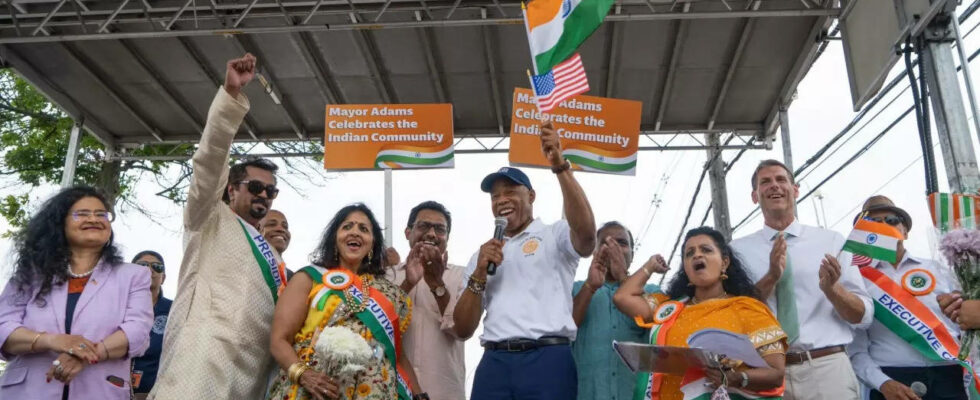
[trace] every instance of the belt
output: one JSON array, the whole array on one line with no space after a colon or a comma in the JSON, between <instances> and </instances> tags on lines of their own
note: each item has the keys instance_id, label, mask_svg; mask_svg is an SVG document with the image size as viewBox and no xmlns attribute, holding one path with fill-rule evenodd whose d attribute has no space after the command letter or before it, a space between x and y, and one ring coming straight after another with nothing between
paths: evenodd
<instances>
[{"instance_id":1,"label":"belt","mask_svg":"<svg viewBox=\"0 0 980 400\"><path fill-rule=\"evenodd\" d=\"M788 352L786 355L786 365L792 365L801 364L808 360L811 360L846 351L844 345L838 345L836 346L832 346L800 352Z\"/></svg>"},{"instance_id":2,"label":"belt","mask_svg":"<svg viewBox=\"0 0 980 400\"><path fill-rule=\"evenodd\" d=\"M541 347L557 345L568 345L572 342L566 337L543 337L540 339L514 339L497 342L485 342L482 346L487 350L496 350L512 352L520 352L535 349Z\"/></svg>"}]
</instances>

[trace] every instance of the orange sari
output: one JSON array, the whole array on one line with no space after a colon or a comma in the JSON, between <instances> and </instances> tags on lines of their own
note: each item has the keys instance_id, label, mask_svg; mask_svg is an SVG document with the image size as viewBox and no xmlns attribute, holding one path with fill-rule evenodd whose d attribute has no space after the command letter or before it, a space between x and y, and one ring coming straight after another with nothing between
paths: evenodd
<instances>
[{"instance_id":1,"label":"orange sari","mask_svg":"<svg viewBox=\"0 0 980 400\"><path fill-rule=\"evenodd\" d=\"M785 353L785 343L786 335L779 325L775 317L765 304L750 297L741 296L724 299L714 299L696 304L686 304L675 318L667 333L665 342L657 345L687 347L687 339L693 334L704 329L719 329L745 335L749 338L762 357L776 353ZM660 389L654 388L653 398L663 400L681 400L685 397L681 390L682 376L664 375ZM654 311L659 304L670 299L665 294L648 294L647 299Z\"/></svg>"}]
</instances>

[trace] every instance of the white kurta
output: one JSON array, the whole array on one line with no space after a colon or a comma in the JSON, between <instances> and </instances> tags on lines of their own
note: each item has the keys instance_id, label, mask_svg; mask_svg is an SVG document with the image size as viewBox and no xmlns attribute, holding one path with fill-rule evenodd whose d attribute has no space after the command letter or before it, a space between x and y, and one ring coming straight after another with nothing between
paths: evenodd
<instances>
[{"instance_id":1,"label":"white kurta","mask_svg":"<svg viewBox=\"0 0 980 400\"><path fill-rule=\"evenodd\" d=\"M221 87L210 108L200 144L192 159L193 173L184 215L184 254L178 280L178 290L171 309L163 346L158 378L149 398L163 400L220 399L250 400L263 398L274 363L269 352L269 337L274 308L273 298L235 213L221 200L229 172L229 152L234 137L249 108L248 99L242 94L235 100Z\"/></svg>"}]
</instances>

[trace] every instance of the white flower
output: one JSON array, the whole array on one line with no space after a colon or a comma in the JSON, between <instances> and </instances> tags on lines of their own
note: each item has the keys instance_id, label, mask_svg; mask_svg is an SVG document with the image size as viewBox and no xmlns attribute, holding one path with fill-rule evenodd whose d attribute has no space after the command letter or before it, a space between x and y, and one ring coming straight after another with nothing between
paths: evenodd
<instances>
[{"instance_id":1,"label":"white flower","mask_svg":"<svg viewBox=\"0 0 980 400\"><path fill-rule=\"evenodd\" d=\"M373 355L373 350L364 338L349 329L341 327L325 327L319 335L314 349L319 356L335 365L354 364L355 367L360 368L370 360Z\"/></svg>"}]
</instances>

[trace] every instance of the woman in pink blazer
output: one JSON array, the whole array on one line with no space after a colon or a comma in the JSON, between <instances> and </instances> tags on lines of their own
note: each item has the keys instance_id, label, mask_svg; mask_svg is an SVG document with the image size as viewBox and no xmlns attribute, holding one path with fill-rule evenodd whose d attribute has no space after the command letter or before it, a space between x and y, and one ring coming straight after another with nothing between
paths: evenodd
<instances>
[{"instance_id":1,"label":"woman in pink blazer","mask_svg":"<svg viewBox=\"0 0 980 400\"><path fill-rule=\"evenodd\" d=\"M3 398L49 400L130 399L130 359L145 352L153 319L150 291L150 272L146 268L122 262L117 248L113 245L111 224L113 214L103 195L93 188L80 186L63 190L45 203L16 239L16 259L13 276L0 296L0 359L8 361L6 372L0 379L0 394Z\"/></svg>"}]
</instances>

